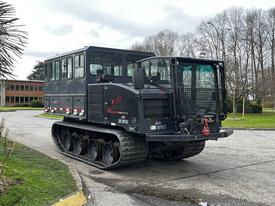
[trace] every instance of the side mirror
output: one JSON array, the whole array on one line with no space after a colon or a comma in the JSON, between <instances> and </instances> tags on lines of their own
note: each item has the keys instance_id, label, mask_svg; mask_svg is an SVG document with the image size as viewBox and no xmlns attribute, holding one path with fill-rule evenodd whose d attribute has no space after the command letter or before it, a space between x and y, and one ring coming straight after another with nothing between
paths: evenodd
<instances>
[{"instance_id":1,"label":"side mirror","mask_svg":"<svg viewBox=\"0 0 275 206\"><path fill-rule=\"evenodd\" d=\"M136 69L135 68L134 72L132 80L133 80L134 88L137 89L143 89L144 87L144 74L142 69L140 68Z\"/></svg>"}]
</instances>

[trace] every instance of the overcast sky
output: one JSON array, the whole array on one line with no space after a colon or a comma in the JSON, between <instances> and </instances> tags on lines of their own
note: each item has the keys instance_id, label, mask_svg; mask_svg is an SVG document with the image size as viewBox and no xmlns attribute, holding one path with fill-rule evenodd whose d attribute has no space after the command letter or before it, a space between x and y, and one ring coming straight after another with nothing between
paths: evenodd
<instances>
[{"instance_id":1,"label":"overcast sky","mask_svg":"<svg viewBox=\"0 0 275 206\"><path fill-rule=\"evenodd\" d=\"M80 48L89 45L119 48L127 48L137 40L141 40L144 36L156 33L161 30L168 29L178 32L192 31L198 25L200 21L215 15L215 14L233 6L241 6L245 8L260 8L267 9L275 6L274 0L146 0L52 0L5 0L14 6L16 10L16 16L20 18L20 23L24 24L29 34L29 43L23 56L18 62L15 71L16 79L26 79L26 77L31 71L36 61L42 61L46 58L55 54L64 52Z\"/></svg>"}]
</instances>

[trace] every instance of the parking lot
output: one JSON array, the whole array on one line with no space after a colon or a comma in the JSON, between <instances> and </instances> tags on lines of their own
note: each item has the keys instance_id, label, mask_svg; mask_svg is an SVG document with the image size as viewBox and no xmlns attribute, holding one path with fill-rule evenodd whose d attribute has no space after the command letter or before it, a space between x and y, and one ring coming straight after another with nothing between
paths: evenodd
<instances>
[{"instance_id":1,"label":"parking lot","mask_svg":"<svg viewBox=\"0 0 275 206\"><path fill-rule=\"evenodd\" d=\"M76 168L80 173L87 188L92 192L94 205L197 205L201 202L207 202L211 205L275 205L275 131L236 130L232 136L218 141L211 141L207 142L205 150L200 154L191 158L177 162L161 162L153 160L148 160L140 164L110 171L102 171L93 167L63 156L59 154L52 141L50 133L50 129L54 120L44 119L33 116L36 114L41 113L41 111L19 111L15 112L4 112L0 113L0 117L4 117L9 130L9 137L17 141L55 158L60 160L71 167Z\"/></svg>"}]
</instances>

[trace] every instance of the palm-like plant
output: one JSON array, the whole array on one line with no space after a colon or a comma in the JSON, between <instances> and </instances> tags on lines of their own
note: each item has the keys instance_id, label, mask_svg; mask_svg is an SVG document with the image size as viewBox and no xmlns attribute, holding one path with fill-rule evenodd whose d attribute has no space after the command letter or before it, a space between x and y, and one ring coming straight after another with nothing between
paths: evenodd
<instances>
[{"instance_id":1,"label":"palm-like plant","mask_svg":"<svg viewBox=\"0 0 275 206\"><path fill-rule=\"evenodd\" d=\"M23 53L25 47L27 43L27 32L21 30L22 25L16 25L18 18L15 17L15 11L14 7L9 4L0 1L0 79L15 76L13 75L14 65L15 61L16 63L16 58L20 57Z\"/></svg>"}]
</instances>

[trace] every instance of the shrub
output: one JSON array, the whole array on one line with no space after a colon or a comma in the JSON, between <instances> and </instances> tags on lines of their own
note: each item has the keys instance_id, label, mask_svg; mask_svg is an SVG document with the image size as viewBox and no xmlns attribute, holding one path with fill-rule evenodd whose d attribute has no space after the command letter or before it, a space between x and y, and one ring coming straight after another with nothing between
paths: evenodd
<instances>
[{"instance_id":1,"label":"shrub","mask_svg":"<svg viewBox=\"0 0 275 206\"><path fill-rule=\"evenodd\" d=\"M262 113L262 106L257 104L254 104L250 101L246 100L245 103L245 113ZM241 99L237 99L235 103L237 112L241 113L242 111L243 104L243 100ZM227 101L227 111L229 112L233 112L233 102L231 98L228 98Z\"/></svg>"},{"instance_id":2,"label":"shrub","mask_svg":"<svg viewBox=\"0 0 275 206\"><path fill-rule=\"evenodd\" d=\"M44 105L42 101L38 100L32 100L31 103L31 107L43 107Z\"/></svg>"},{"instance_id":3,"label":"shrub","mask_svg":"<svg viewBox=\"0 0 275 206\"><path fill-rule=\"evenodd\" d=\"M262 107L267 108L273 108L273 103L269 103L267 104L266 104Z\"/></svg>"},{"instance_id":4,"label":"shrub","mask_svg":"<svg viewBox=\"0 0 275 206\"><path fill-rule=\"evenodd\" d=\"M251 104L252 112L253 113L262 113L262 106L261 105L253 104L252 106Z\"/></svg>"},{"instance_id":5,"label":"shrub","mask_svg":"<svg viewBox=\"0 0 275 206\"><path fill-rule=\"evenodd\" d=\"M16 104L15 107L29 107L31 105L27 104L23 103L24 104Z\"/></svg>"}]
</instances>

